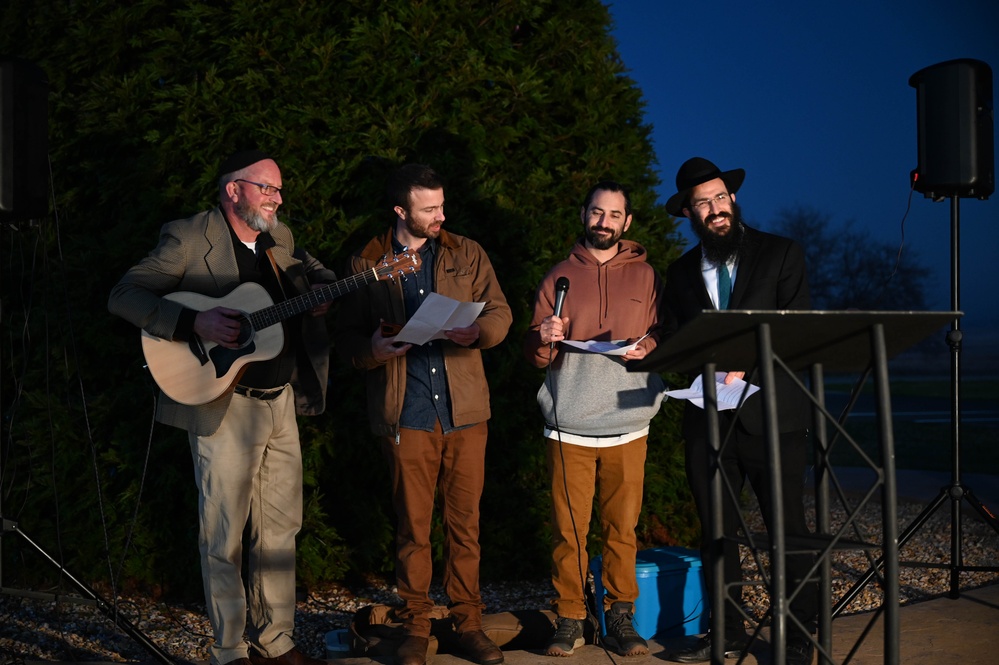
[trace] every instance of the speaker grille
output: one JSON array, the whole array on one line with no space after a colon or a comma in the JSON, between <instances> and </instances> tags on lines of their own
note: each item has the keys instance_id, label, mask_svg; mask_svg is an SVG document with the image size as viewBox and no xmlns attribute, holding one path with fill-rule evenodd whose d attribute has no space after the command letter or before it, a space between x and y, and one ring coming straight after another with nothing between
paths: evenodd
<instances>
[{"instance_id":1,"label":"speaker grille","mask_svg":"<svg viewBox=\"0 0 999 665\"><path fill-rule=\"evenodd\" d=\"M909 84L917 90L918 177L914 188L929 197L938 198L953 196L986 199L995 191L994 170L992 72L987 64L979 60L963 59L941 63L921 70L910 77Z\"/></svg>"}]
</instances>

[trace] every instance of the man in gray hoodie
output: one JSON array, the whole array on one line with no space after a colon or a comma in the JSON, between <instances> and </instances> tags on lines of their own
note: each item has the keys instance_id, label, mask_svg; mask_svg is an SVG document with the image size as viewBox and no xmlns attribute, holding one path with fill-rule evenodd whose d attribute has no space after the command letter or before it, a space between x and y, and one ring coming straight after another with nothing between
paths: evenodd
<instances>
[{"instance_id":1,"label":"man in gray hoodie","mask_svg":"<svg viewBox=\"0 0 999 665\"><path fill-rule=\"evenodd\" d=\"M587 615L584 597L585 572L588 564L585 546L594 496L599 485L600 516L604 543L602 565L606 627L605 644L623 656L648 654L647 642L633 628L634 603L639 595L636 574L637 538L635 532L642 502L648 428L663 399L664 384L657 374L628 372L624 361L641 359L657 346L656 326L664 284L646 260L646 250L636 242L621 238L632 222L628 193L620 184L604 181L590 189L581 208L583 233L567 259L557 264L543 279L535 297L533 318L524 343L525 356L536 367L550 367L537 398L546 422L547 458L552 480L553 528L553 584L558 595L554 605L558 616L547 656L568 656L583 643L583 621ZM614 353L592 352L562 343L566 340L621 343ZM562 310L555 315L556 284L571 284L571 295L563 289Z\"/></svg>"}]
</instances>

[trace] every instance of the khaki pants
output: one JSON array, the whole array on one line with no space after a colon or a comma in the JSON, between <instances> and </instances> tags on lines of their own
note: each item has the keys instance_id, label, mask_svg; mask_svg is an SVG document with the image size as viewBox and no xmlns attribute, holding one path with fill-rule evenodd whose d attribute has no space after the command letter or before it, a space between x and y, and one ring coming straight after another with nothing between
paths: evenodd
<instances>
[{"instance_id":1,"label":"khaki pants","mask_svg":"<svg viewBox=\"0 0 999 665\"><path fill-rule=\"evenodd\" d=\"M557 596L555 609L559 616L576 619L586 619L583 581L586 577L589 562L585 545L590 524L594 495L599 484L600 521L604 542L602 556L602 578L605 591L604 608L608 609L611 603L620 601L634 603L638 596L636 572L637 538L635 532L642 504L647 440L645 436L622 445L602 448L579 446L548 438L547 456L551 477L553 516L553 571L552 580Z\"/></svg>"},{"instance_id":2,"label":"khaki pants","mask_svg":"<svg viewBox=\"0 0 999 665\"><path fill-rule=\"evenodd\" d=\"M389 463L397 525L396 543L397 555L396 566L398 593L406 605L401 613L407 634L422 637L430 636L430 612L434 605L429 596L432 575L431 524L436 494L439 500L444 531L444 588L450 600L450 611L458 632L480 630L482 610L479 579L479 504L483 488L487 425L482 423L444 435L438 422L433 432L402 428L398 444L394 438L385 438L384 447Z\"/></svg>"},{"instance_id":3,"label":"khaki pants","mask_svg":"<svg viewBox=\"0 0 999 665\"><path fill-rule=\"evenodd\" d=\"M215 639L210 651L211 664L219 665L247 656L248 648L243 636L249 607L250 624L248 634L251 643L266 657L278 657L293 648L295 601L295 539L302 522L302 458L292 389L288 386L278 398L266 401L235 394L219 430L211 436L190 436L196 483L199 491L200 547L202 572L208 613ZM248 599L241 576L243 528L249 523Z\"/></svg>"}]
</instances>

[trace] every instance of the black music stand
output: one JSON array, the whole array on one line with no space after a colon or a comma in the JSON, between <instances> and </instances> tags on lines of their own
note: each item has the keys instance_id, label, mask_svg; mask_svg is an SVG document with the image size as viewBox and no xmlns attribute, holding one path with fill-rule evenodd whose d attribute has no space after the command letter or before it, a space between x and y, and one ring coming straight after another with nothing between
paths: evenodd
<instances>
[{"instance_id":1,"label":"black music stand","mask_svg":"<svg viewBox=\"0 0 999 665\"><path fill-rule=\"evenodd\" d=\"M723 444L719 431L714 376L717 367L728 372L758 368L773 492L772 532L767 536L749 535L744 543L754 548L756 542L768 542L771 568L769 589L773 664L785 663L787 621L790 614L789 601L800 589L787 590L786 557L789 549L816 553L816 563L807 577L820 576L819 654L831 664L831 555L835 549L881 549L884 563L884 600L871 623L884 613L884 663L899 664L898 632L898 537L893 435L887 361L962 315L958 312L846 312L737 310L723 311L706 310L641 360L628 363L629 370L703 374L706 413L710 443L716 459ZM846 508L849 504L828 462L829 445L825 423L832 422L842 436L859 449L842 428L845 412L838 420L825 409L822 368L864 372L864 381L873 371L882 466L867 458L876 473L872 486L835 533L830 532L828 492L831 482ZM789 540L784 533L775 378L775 368L788 374L813 404L814 436L817 456L816 505L818 532L814 538ZM882 541L874 544L845 539L859 512L880 490L882 509ZM711 499L713 516L710 538L718 543L723 539L721 513L724 480L717 467L712 475ZM722 581L710 590L712 608L721 608L726 600L726 586L742 582L723 579L722 561L714 561L714 579ZM712 611L712 634L724 635L724 611ZM723 640L713 640L712 663L724 663ZM797 379L795 372L810 369L811 390ZM870 630L863 631L858 644Z\"/></svg>"}]
</instances>

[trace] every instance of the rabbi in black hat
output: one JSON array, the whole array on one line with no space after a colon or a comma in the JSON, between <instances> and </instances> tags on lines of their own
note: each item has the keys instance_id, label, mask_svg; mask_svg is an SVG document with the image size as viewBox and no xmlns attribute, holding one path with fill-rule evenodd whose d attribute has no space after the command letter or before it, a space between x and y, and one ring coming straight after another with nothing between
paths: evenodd
<instances>
[{"instance_id":1,"label":"rabbi in black hat","mask_svg":"<svg viewBox=\"0 0 999 665\"><path fill-rule=\"evenodd\" d=\"M335 275L316 260L295 249L292 232L276 215L282 201L282 176L276 161L261 151L240 151L222 162L219 181L220 204L212 210L163 225L157 247L124 275L111 292L108 310L143 328L142 340L148 366L162 391L157 400L156 420L187 430L192 451L199 502L201 564L208 613L215 637L209 652L211 665L319 665L319 661L296 649L293 639L295 604L295 539L302 522L302 461L296 414L315 415L324 411L329 346L323 317L329 303L272 324L261 320L253 330L240 312L252 313L335 280ZM248 527L248 594L244 591L241 570L244 527Z\"/></svg>"},{"instance_id":2,"label":"rabbi in black hat","mask_svg":"<svg viewBox=\"0 0 999 665\"><path fill-rule=\"evenodd\" d=\"M670 214L687 217L701 242L667 268L663 319L670 334L706 309L799 310L811 308L802 248L791 240L751 228L744 223L735 195L746 177L743 169L723 171L706 159L695 157L682 164L676 177L677 192L665 204ZM748 398L740 411L719 412L720 432L733 431L721 455L720 466L737 497L747 479L756 493L768 530L773 500L763 427L762 401L758 393ZM778 371L777 388L785 530L787 535L808 535L803 500L810 411L805 397L789 378ZM710 531L709 490L711 474L706 412L687 402L681 431L685 440L686 472L701 522L703 568L710 588L721 581L714 579ZM818 598L816 584L807 582L791 604L792 615L806 628L803 632L793 620L788 622L786 661L788 665L811 664ZM730 587L724 610L724 652L736 658L746 647L747 635L741 614L741 586ZM732 539L738 530L737 506L726 500L723 504L725 542L722 552L725 583L734 584L742 580L738 547ZM713 635L709 634L694 644L670 655L673 661L688 663L710 660ZM788 556L788 595L807 574L813 560L809 555ZM727 373L726 384L745 377L741 370ZM759 385L758 377L750 376L746 380Z\"/></svg>"}]
</instances>

